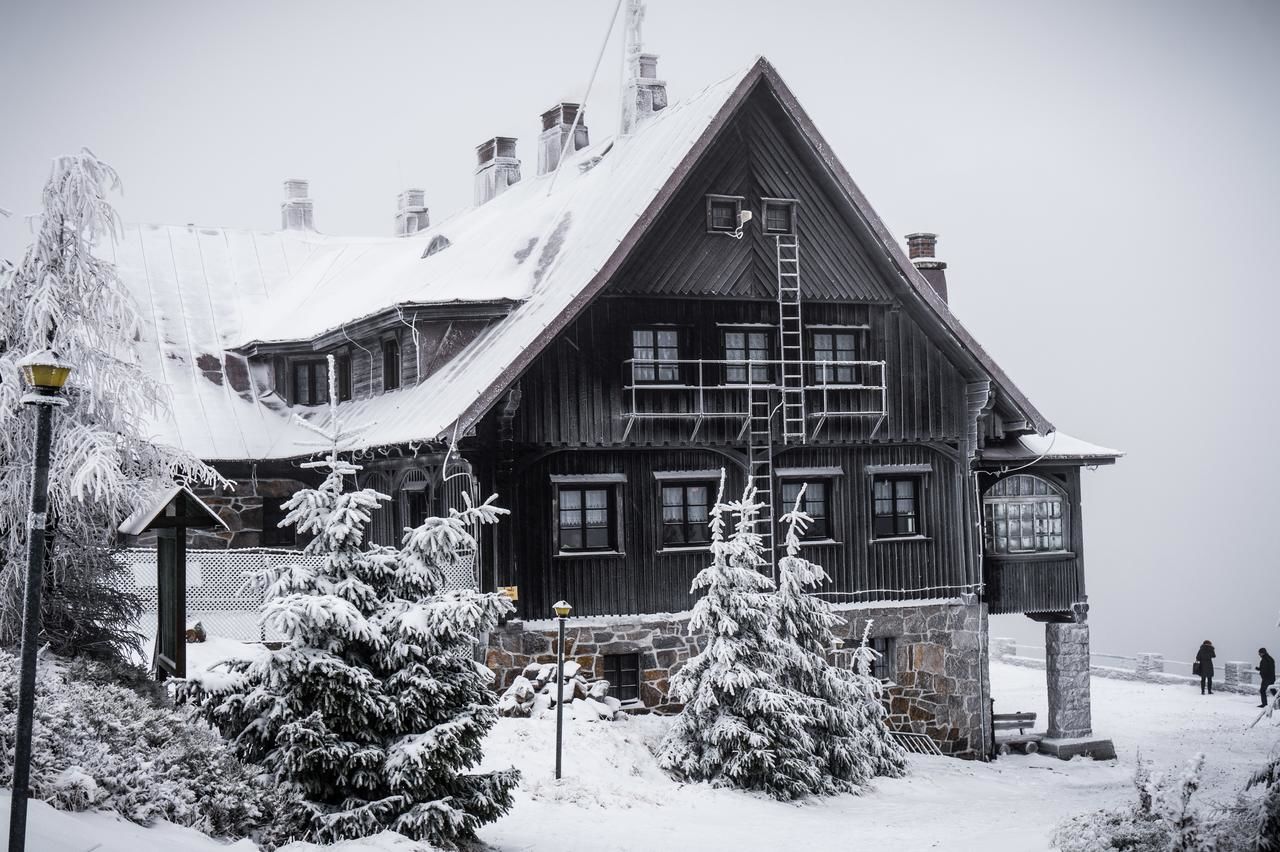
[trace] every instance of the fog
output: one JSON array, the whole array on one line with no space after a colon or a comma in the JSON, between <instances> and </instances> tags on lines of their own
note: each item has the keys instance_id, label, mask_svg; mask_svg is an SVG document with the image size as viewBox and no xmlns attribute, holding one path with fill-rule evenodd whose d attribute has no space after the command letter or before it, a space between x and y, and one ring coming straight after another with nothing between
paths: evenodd
<instances>
[{"instance_id":1,"label":"fog","mask_svg":"<svg viewBox=\"0 0 1280 852\"><path fill-rule=\"evenodd\" d=\"M792 2L651 0L643 34L674 99L685 96L764 55L773 61L893 232L938 231L956 313L1051 421L1065 432L1128 452L1118 465L1085 473L1084 531L1094 649L1118 655L1150 650L1184 661L1206 636L1216 641L1220 659L1253 659L1260 643L1280 647L1280 567L1270 533L1280 522L1277 438L1278 309L1280 4L1264 2ZM18 258L52 156L86 146L118 169L126 187L118 209L130 221L278 228L283 178L310 178L318 228L329 233L390 234L398 191L423 186L434 221L470 204L474 145L497 134L518 136L530 172L539 114L561 98L580 98L614 6L612 2L470 3L21 3L3 0L0 11L0 205L16 214L0 221L0 256ZM596 139L616 129L619 51L616 35L585 116ZM992 633L1043 641L1039 626L1020 616L996 619Z\"/></svg>"}]
</instances>

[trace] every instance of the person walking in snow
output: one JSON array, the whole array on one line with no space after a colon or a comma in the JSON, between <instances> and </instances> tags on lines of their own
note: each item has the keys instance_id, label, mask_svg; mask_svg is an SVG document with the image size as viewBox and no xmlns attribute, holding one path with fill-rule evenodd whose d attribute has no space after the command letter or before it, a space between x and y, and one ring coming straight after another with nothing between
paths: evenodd
<instances>
[{"instance_id":1,"label":"person walking in snow","mask_svg":"<svg viewBox=\"0 0 1280 852\"><path fill-rule=\"evenodd\" d=\"M1201 694L1205 694L1207 684L1208 694L1213 694L1213 685L1214 667L1213 660L1216 655L1211 641L1206 639L1197 652L1195 660L1195 673L1200 676Z\"/></svg>"},{"instance_id":2,"label":"person walking in snow","mask_svg":"<svg viewBox=\"0 0 1280 852\"><path fill-rule=\"evenodd\" d=\"M1268 689L1276 680L1275 659L1267 652L1266 648L1259 648L1260 662L1256 669L1259 673L1261 685L1261 703L1258 707L1266 707L1268 703Z\"/></svg>"}]
</instances>

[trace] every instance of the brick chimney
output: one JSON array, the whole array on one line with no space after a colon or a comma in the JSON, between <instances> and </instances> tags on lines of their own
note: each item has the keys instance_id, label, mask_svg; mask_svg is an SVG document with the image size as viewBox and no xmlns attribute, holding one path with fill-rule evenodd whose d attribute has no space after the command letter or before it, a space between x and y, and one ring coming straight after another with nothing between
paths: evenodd
<instances>
[{"instance_id":1,"label":"brick chimney","mask_svg":"<svg viewBox=\"0 0 1280 852\"><path fill-rule=\"evenodd\" d=\"M935 292L945 303L948 299L948 291L945 272L947 264L935 258L937 237L935 233L920 232L906 235L910 260L931 286Z\"/></svg>"},{"instance_id":2,"label":"brick chimney","mask_svg":"<svg viewBox=\"0 0 1280 852\"><path fill-rule=\"evenodd\" d=\"M559 163L559 159L571 132L573 136L572 152L585 147L589 144L589 136L585 121L585 112L581 111L581 104L569 102L562 102L542 114L542 131L539 138L537 175L543 175L555 171Z\"/></svg>"},{"instance_id":3,"label":"brick chimney","mask_svg":"<svg viewBox=\"0 0 1280 852\"><path fill-rule=\"evenodd\" d=\"M657 65L658 55L649 53L639 53L628 64L628 80L624 91L623 116L623 126L622 131L624 135L634 132L644 120L668 106L666 82L657 78Z\"/></svg>"},{"instance_id":4,"label":"brick chimney","mask_svg":"<svg viewBox=\"0 0 1280 852\"><path fill-rule=\"evenodd\" d=\"M424 202L425 198L425 191L421 189L407 189L398 195L397 211L395 219L397 236L408 236L429 227L429 211Z\"/></svg>"},{"instance_id":5,"label":"brick chimney","mask_svg":"<svg viewBox=\"0 0 1280 852\"><path fill-rule=\"evenodd\" d=\"M499 136L488 140L477 147L477 165L474 181L474 203L479 206L489 201L520 180L520 161L516 156L516 138Z\"/></svg>"},{"instance_id":6,"label":"brick chimney","mask_svg":"<svg viewBox=\"0 0 1280 852\"><path fill-rule=\"evenodd\" d=\"M282 228L286 230L314 230L313 213L313 203L309 196L309 181L302 179L289 179L284 182L285 200L281 205Z\"/></svg>"}]
</instances>

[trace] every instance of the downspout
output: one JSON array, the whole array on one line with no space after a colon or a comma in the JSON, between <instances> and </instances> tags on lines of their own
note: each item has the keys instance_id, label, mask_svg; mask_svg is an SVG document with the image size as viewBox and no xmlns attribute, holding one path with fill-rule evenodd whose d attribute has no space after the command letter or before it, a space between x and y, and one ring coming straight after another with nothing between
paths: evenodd
<instances>
[{"instance_id":1,"label":"downspout","mask_svg":"<svg viewBox=\"0 0 1280 852\"><path fill-rule=\"evenodd\" d=\"M964 473L969 487L963 490L965 507L965 541L970 571L968 586L976 601L979 620L978 640L979 700L978 706L982 721L980 760L989 761L993 746L989 721L992 710L989 689L989 617L983 624L982 609L985 590L981 522L981 497L978 486L976 466L983 414L991 408L994 400L989 379L969 382L966 386L966 431L963 449Z\"/></svg>"}]
</instances>

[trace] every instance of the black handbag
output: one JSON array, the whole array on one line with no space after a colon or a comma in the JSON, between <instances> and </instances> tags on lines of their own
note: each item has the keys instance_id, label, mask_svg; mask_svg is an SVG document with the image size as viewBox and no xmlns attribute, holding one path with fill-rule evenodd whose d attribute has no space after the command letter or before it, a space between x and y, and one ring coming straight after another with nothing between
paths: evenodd
<instances>
[{"instance_id":1,"label":"black handbag","mask_svg":"<svg viewBox=\"0 0 1280 852\"><path fill-rule=\"evenodd\" d=\"M1201 662L1198 660L1192 663L1192 674L1196 676L1201 675Z\"/></svg>"}]
</instances>

